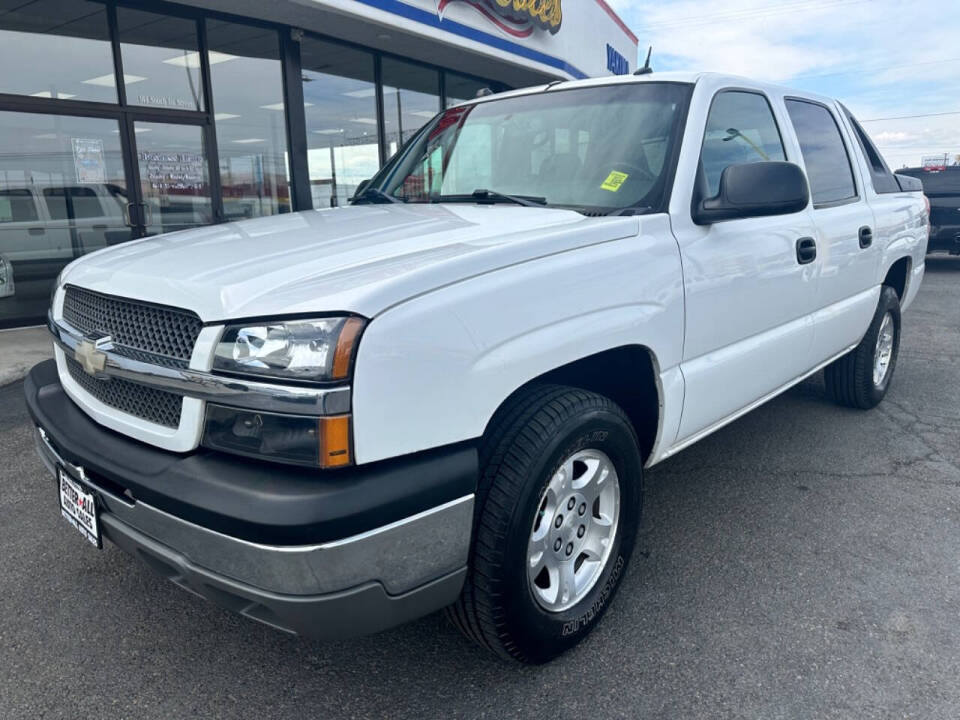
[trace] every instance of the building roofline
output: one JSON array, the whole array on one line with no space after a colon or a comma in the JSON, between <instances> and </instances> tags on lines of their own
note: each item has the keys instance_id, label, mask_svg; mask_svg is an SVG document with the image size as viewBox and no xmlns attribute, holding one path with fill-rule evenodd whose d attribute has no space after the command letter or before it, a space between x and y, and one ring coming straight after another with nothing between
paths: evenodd
<instances>
[{"instance_id":1,"label":"building roofline","mask_svg":"<svg viewBox=\"0 0 960 720\"><path fill-rule=\"evenodd\" d=\"M639 43L637 36L632 32L615 10L604 0L596 0L597 4L602 8L619 27L628 37L632 41L634 45L638 45Z\"/></svg>"}]
</instances>

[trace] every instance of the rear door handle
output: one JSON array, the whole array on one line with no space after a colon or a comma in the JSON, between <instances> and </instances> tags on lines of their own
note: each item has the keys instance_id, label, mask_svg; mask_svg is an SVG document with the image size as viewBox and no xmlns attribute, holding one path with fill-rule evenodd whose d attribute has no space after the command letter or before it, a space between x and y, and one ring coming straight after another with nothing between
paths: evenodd
<instances>
[{"instance_id":1,"label":"rear door handle","mask_svg":"<svg viewBox=\"0 0 960 720\"><path fill-rule=\"evenodd\" d=\"M805 237L797 240L796 247L797 262L802 265L811 263L816 259L817 253L816 241L810 237Z\"/></svg>"},{"instance_id":2,"label":"rear door handle","mask_svg":"<svg viewBox=\"0 0 960 720\"><path fill-rule=\"evenodd\" d=\"M858 238L859 236L859 245L862 250L870 247L873 241L873 234L871 228L868 226L864 226L859 229Z\"/></svg>"}]
</instances>

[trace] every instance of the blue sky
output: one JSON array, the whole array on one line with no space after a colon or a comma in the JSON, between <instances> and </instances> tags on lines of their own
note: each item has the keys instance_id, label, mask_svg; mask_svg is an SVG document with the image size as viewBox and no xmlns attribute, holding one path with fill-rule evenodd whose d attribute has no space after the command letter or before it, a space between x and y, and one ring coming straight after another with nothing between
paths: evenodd
<instances>
[{"instance_id":1,"label":"blue sky","mask_svg":"<svg viewBox=\"0 0 960 720\"><path fill-rule=\"evenodd\" d=\"M839 98L861 119L893 168L919 164L922 155L941 153L960 154L960 0L725 0L607 0L639 37L642 57L650 44L654 47L652 64L655 70L703 70L733 73L775 82ZM884 120L917 115L925 117Z\"/></svg>"}]
</instances>

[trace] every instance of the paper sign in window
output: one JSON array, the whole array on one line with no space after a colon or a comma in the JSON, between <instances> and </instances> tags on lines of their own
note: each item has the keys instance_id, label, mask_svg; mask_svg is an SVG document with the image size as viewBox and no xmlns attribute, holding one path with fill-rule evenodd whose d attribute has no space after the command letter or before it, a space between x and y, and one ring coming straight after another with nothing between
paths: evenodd
<instances>
[{"instance_id":1,"label":"paper sign in window","mask_svg":"<svg viewBox=\"0 0 960 720\"><path fill-rule=\"evenodd\" d=\"M628 179L629 175L621 172L613 171L607 177L601 186L602 189L612 192L618 192L626 180Z\"/></svg>"}]
</instances>

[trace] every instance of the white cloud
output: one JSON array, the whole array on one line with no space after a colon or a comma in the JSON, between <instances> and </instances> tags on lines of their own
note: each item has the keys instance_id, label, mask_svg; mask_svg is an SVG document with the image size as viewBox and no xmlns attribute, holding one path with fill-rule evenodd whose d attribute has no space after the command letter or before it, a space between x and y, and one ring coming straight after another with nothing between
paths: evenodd
<instances>
[{"instance_id":1,"label":"white cloud","mask_svg":"<svg viewBox=\"0 0 960 720\"><path fill-rule=\"evenodd\" d=\"M918 140L920 136L914 133L910 133L901 131L893 131L885 130L872 135L874 142L881 144L890 144L910 142Z\"/></svg>"},{"instance_id":2,"label":"white cloud","mask_svg":"<svg viewBox=\"0 0 960 720\"><path fill-rule=\"evenodd\" d=\"M727 72L799 87L842 99L859 118L870 119L960 111L960 17L955 0L730 0L722 4L709 0L608 0L639 36L641 52L653 44L653 70L679 69ZM941 152L960 153L960 115L866 123L867 128L893 166L919 163L921 154Z\"/></svg>"}]
</instances>

